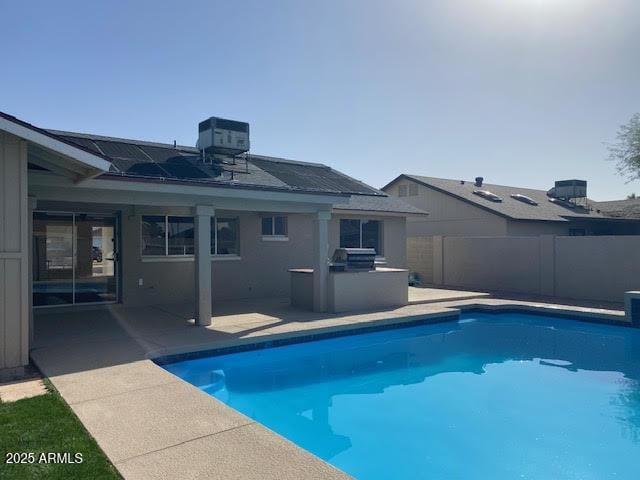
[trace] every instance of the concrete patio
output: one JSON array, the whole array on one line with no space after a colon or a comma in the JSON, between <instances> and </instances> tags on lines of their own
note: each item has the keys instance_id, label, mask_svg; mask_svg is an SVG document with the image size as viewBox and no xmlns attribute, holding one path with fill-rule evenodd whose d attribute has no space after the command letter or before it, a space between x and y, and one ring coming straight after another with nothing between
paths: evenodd
<instances>
[{"instance_id":1,"label":"concrete patio","mask_svg":"<svg viewBox=\"0 0 640 480\"><path fill-rule=\"evenodd\" d=\"M408 322L427 318L433 321L454 320L461 309L476 306L487 308L536 308L546 311L580 312L588 317L603 316L616 323L625 321L621 311L580 308L562 305L482 298L419 304L381 311L333 315L296 310L284 299L256 302L237 302L219 305L214 312L212 326L194 327L193 305L166 305L150 307L126 307L119 305L82 310L40 310L35 313L35 347L31 353L33 361L52 382L123 476L130 479L171 478L313 479L348 478L345 474L290 442L169 373L149 359L160 356L300 336Z\"/></svg>"}]
</instances>

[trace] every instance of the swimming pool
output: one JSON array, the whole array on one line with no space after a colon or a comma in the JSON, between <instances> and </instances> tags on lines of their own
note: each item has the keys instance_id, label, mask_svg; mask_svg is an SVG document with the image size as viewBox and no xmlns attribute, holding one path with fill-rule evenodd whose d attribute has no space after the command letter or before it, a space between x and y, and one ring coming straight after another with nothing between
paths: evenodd
<instances>
[{"instance_id":1,"label":"swimming pool","mask_svg":"<svg viewBox=\"0 0 640 480\"><path fill-rule=\"evenodd\" d=\"M165 365L166 369L358 479L607 479L640 479L640 331L630 328L593 324L547 316L512 313L500 314L464 313L459 321L424 325L196 359Z\"/></svg>"}]
</instances>

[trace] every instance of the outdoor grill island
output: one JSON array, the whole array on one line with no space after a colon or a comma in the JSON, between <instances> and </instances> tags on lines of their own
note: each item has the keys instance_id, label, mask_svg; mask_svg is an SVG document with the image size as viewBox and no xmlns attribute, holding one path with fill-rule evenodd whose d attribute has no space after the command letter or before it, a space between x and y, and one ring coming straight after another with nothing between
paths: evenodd
<instances>
[{"instance_id":1,"label":"outdoor grill island","mask_svg":"<svg viewBox=\"0 0 640 480\"><path fill-rule=\"evenodd\" d=\"M327 310L332 313L337 313L360 310L370 310L401 306L408 304L408 270L388 267L377 264L375 250L363 248L338 248L335 252L329 266L327 293ZM290 269L291 279L291 302L293 306L308 310L314 310L313 293L314 272L312 268Z\"/></svg>"}]
</instances>

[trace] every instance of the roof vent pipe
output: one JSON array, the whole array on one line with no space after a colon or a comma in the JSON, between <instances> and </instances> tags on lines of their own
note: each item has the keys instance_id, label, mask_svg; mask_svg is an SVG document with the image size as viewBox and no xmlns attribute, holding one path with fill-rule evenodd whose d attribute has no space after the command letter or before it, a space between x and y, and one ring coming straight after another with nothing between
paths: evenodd
<instances>
[{"instance_id":1,"label":"roof vent pipe","mask_svg":"<svg viewBox=\"0 0 640 480\"><path fill-rule=\"evenodd\" d=\"M483 177L476 177L475 180L475 186L478 187L482 187L483 183Z\"/></svg>"}]
</instances>

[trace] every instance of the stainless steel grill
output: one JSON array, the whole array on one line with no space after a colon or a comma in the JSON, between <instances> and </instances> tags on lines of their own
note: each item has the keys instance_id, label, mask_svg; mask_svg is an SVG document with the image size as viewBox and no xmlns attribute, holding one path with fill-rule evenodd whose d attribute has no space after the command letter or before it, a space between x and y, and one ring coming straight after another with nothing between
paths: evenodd
<instances>
[{"instance_id":1,"label":"stainless steel grill","mask_svg":"<svg viewBox=\"0 0 640 480\"><path fill-rule=\"evenodd\" d=\"M374 249L368 248L338 248L334 252L330 266L331 271L351 271L374 270L376 253Z\"/></svg>"}]
</instances>

